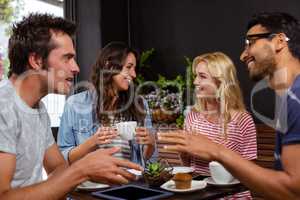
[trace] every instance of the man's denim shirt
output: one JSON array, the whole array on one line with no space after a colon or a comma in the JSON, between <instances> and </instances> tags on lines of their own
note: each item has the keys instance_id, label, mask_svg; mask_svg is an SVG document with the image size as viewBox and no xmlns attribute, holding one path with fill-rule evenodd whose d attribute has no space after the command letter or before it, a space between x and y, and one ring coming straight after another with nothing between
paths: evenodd
<instances>
[{"instance_id":1,"label":"man's denim shirt","mask_svg":"<svg viewBox=\"0 0 300 200\"><path fill-rule=\"evenodd\" d=\"M95 133L100 125L97 119L96 114L96 92L94 91L88 90L83 92L70 96L67 101L64 108L64 112L61 118L61 120L57 140L58 145L65 159L68 161L68 155L70 150L83 143L91 136ZM132 153L130 160L143 166L146 165L145 164L140 155L142 155L143 145L140 145L132 141L130 148ZM144 100L144 104L146 111L146 116L144 122L145 127L149 128L151 133L153 134L152 122L151 117L147 103ZM149 160L154 162L158 156L157 148L155 143L155 149L152 156Z\"/></svg>"}]
</instances>

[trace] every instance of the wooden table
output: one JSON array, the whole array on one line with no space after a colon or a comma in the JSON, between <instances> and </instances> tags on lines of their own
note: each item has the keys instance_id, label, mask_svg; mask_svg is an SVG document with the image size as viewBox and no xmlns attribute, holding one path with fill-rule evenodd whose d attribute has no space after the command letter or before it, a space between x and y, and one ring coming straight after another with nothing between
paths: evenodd
<instances>
[{"instance_id":1,"label":"wooden table","mask_svg":"<svg viewBox=\"0 0 300 200\"><path fill-rule=\"evenodd\" d=\"M219 198L224 197L230 195L248 190L246 187L241 184L235 184L237 185L225 186L219 186L207 185L207 187L201 190L189 193L174 193L174 195L168 198L165 199L169 200L181 200L185 199L192 200L206 200ZM99 198L94 197L91 195L91 191L72 191L68 196L73 200L99 200ZM131 183L132 184L139 184L137 185L148 187L145 183L144 183L140 181L139 182ZM154 188L155 189L157 189L164 190L159 188ZM98 191L100 190L95 190Z\"/></svg>"}]
</instances>

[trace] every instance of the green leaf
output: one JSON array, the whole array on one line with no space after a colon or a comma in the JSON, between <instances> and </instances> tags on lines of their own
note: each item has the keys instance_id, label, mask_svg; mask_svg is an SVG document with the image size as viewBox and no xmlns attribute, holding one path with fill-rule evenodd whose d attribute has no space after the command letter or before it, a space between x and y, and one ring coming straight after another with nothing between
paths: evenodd
<instances>
[{"instance_id":1,"label":"green leaf","mask_svg":"<svg viewBox=\"0 0 300 200\"><path fill-rule=\"evenodd\" d=\"M195 77L193 73L192 66L192 62L190 58L186 56L184 56L186 64L186 80L187 84L186 87L189 88L194 88L193 82Z\"/></svg>"},{"instance_id":2,"label":"green leaf","mask_svg":"<svg viewBox=\"0 0 300 200\"><path fill-rule=\"evenodd\" d=\"M148 62L149 58L153 55L155 51L154 48L152 48L148 50L142 52L140 59L139 65L140 67L144 67L146 62Z\"/></svg>"},{"instance_id":3,"label":"green leaf","mask_svg":"<svg viewBox=\"0 0 300 200\"><path fill-rule=\"evenodd\" d=\"M145 82L145 78L140 74L138 74L135 80L136 81L138 85L143 84Z\"/></svg>"},{"instance_id":4,"label":"green leaf","mask_svg":"<svg viewBox=\"0 0 300 200\"><path fill-rule=\"evenodd\" d=\"M179 114L181 115L176 119L176 126L181 129L183 128L184 122L184 118L183 114Z\"/></svg>"}]
</instances>

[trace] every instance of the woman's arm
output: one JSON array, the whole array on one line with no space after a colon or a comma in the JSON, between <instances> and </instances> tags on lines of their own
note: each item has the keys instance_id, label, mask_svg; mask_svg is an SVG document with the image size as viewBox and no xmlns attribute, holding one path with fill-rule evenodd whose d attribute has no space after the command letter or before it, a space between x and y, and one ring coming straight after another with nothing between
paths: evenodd
<instances>
[{"instance_id":1,"label":"woman's arm","mask_svg":"<svg viewBox=\"0 0 300 200\"><path fill-rule=\"evenodd\" d=\"M145 159L153 161L157 160L158 156L157 146L155 138L155 131L153 131L152 117L151 116L150 110L148 104L146 100L143 100L144 106L146 113L146 115L144 121L145 127L146 127L148 131L149 141L148 143L143 150L143 154Z\"/></svg>"},{"instance_id":2,"label":"woman's arm","mask_svg":"<svg viewBox=\"0 0 300 200\"><path fill-rule=\"evenodd\" d=\"M81 158L92 151L96 150L98 147L98 145L111 143L111 140L117 136L117 131L113 129L107 128L99 128L95 134L94 134L83 143L78 145L69 152L69 154L68 158L70 163L72 163Z\"/></svg>"},{"instance_id":3,"label":"woman's arm","mask_svg":"<svg viewBox=\"0 0 300 200\"><path fill-rule=\"evenodd\" d=\"M110 143L112 138L113 138L117 135L116 131L104 128L98 129L92 136L88 138L81 144L77 144L76 139L76 135L74 131L74 127L75 123L78 123L79 118L76 114L74 106L76 105L69 102L71 101L67 101L65 105L64 111L62 116L58 134L57 141L59 147L65 159L71 163L72 163L81 158L87 154L97 149L99 144L103 144Z\"/></svg>"}]
</instances>

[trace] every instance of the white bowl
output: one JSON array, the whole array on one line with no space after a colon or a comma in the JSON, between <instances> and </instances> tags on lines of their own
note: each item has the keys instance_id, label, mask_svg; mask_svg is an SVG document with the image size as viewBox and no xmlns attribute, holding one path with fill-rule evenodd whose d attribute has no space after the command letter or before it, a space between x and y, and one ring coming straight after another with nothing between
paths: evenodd
<instances>
[{"instance_id":1,"label":"white bowl","mask_svg":"<svg viewBox=\"0 0 300 200\"><path fill-rule=\"evenodd\" d=\"M215 161L213 161L209 163L209 168L211 176L214 181L219 184L227 184L233 181L234 179L234 178L231 174L231 173L226 170L223 166L223 165Z\"/></svg>"}]
</instances>

